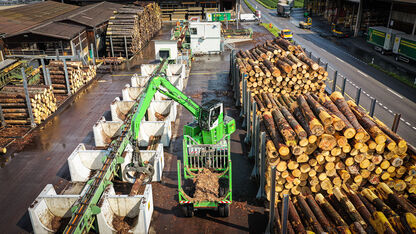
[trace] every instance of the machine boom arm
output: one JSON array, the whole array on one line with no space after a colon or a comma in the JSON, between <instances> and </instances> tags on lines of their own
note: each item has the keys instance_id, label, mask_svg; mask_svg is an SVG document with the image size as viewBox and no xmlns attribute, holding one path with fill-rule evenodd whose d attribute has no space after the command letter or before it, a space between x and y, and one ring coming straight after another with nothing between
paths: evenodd
<instances>
[{"instance_id":1,"label":"machine boom arm","mask_svg":"<svg viewBox=\"0 0 416 234\"><path fill-rule=\"evenodd\" d=\"M134 139L138 139L139 133L140 123L144 117L147 110L153 98L157 91L158 91L185 107L197 120L199 117L201 107L194 101L183 93L168 81L164 75L166 70L167 65L167 61L163 60L159 68L155 70L147 84L146 89L140 98L139 103L137 110L138 110L134 115L132 121L133 135Z\"/></svg>"}]
</instances>

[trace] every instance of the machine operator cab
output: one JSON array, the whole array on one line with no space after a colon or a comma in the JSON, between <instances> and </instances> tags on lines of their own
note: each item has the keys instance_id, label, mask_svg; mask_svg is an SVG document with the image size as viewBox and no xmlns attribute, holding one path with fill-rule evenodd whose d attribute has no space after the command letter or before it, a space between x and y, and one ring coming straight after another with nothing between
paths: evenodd
<instances>
[{"instance_id":1,"label":"machine operator cab","mask_svg":"<svg viewBox=\"0 0 416 234\"><path fill-rule=\"evenodd\" d=\"M184 126L184 135L188 135L196 141L201 144L216 144L223 140L227 135L231 135L236 129L235 120L228 116L224 115L223 103L216 100L212 100L202 104L199 115L198 120L195 121Z\"/></svg>"},{"instance_id":2,"label":"machine operator cab","mask_svg":"<svg viewBox=\"0 0 416 234\"><path fill-rule=\"evenodd\" d=\"M201 109L200 118L200 126L201 130L204 130L209 131L213 129L218 126L219 126L220 120L224 119L223 118L223 104L219 102L216 100L212 100L202 105Z\"/></svg>"}]
</instances>

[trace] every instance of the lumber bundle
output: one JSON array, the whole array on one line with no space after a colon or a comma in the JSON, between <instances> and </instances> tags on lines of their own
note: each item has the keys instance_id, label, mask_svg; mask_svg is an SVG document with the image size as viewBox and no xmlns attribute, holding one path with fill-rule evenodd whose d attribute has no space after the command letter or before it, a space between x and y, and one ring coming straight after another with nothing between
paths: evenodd
<instances>
[{"instance_id":1,"label":"lumber bundle","mask_svg":"<svg viewBox=\"0 0 416 234\"><path fill-rule=\"evenodd\" d=\"M106 44L107 48L107 52L111 52L110 36L111 36L114 53L114 56L126 57L125 38L127 43L127 49L129 57L139 52L161 28L161 13L158 4L154 3L144 3L143 6L131 6L133 5L126 6L114 12L114 15L110 18L107 30Z\"/></svg>"},{"instance_id":2,"label":"lumber bundle","mask_svg":"<svg viewBox=\"0 0 416 234\"><path fill-rule=\"evenodd\" d=\"M5 86L0 92L0 104L3 111L3 115L7 124L31 124L24 90L23 86ZM35 123L39 124L53 113L57 108L56 100L51 86L37 85L35 86L29 86L28 91L31 104L32 111Z\"/></svg>"},{"instance_id":3,"label":"lumber bundle","mask_svg":"<svg viewBox=\"0 0 416 234\"><path fill-rule=\"evenodd\" d=\"M276 166L277 171L276 182L276 191L282 196L286 194L317 193L323 191L332 194L334 188L346 184L356 189L368 185L376 185L384 181L393 191L400 192L416 193L416 156L408 150L407 142L398 135L390 130L380 121L372 118L352 101L346 101L339 92L335 92L329 96L323 93L316 95L312 93L302 94L296 97L287 95L279 95L268 93L255 94L253 99L258 105L258 115L261 115L263 124L268 136L266 144L266 193L270 191L270 180L271 166Z\"/></svg>"},{"instance_id":4,"label":"lumber bundle","mask_svg":"<svg viewBox=\"0 0 416 234\"><path fill-rule=\"evenodd\" d=\"M247 85L250 91L254 94L258 94L263 92L268 93L275 93L288 94L296 96L300 94L304 94L310 92L316 93L323 92L326 86L324 82L327 78L328 74L323 67L320 66L306 55L300 46L296 46L285 40L280 38L275 38L257 46L249 50L240 50L237 54L236 62L238 65L241 73L247 74Z\"/></svg>"},{"instance_id":5,"label":"lumber bundle","mask_svg":"<svg viewBox=\"0 0 416 234\"><path fill-rule=\"evenodd\" d=\"M83 66L82 62L76 61L68 61L66 62L68 73L68 77L70 89L71 93L74 94L87 83L96 76L96 66L90 65ZM53 90L53 93L63 95L67 94L67 86L65 77L64 66L63 62L59 60L52 60L47 67L49 68Z\"/></svg>"},{"instance_id":6,"label":"lumber bundle","mask_svg":"<svg viewBox=\"0 0 416 234\"><path fill-rule=\"evenodd\" d=\"M310 194L306 195L292 196L288 208L288 233L305 233L309 232L320 233L388 233L392 234L397 233L415 233L416 229L416 210L411 200L394 192L384 183L380 183L378 187L363 188L365 189L355 191L346 186L334 188L334 193L326 196L322 193L318 193L314 196ZM282 212L282 203L278 203L276 215Z\"/></svg>"}]
</instances>

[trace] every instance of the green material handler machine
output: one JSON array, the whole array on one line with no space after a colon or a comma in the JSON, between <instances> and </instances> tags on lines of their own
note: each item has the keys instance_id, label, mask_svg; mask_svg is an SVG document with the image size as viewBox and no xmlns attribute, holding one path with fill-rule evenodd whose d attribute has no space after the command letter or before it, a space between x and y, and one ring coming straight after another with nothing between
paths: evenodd
<instances>
[{"instance_id":1,"label":"green material handler machine","mask_svg":"<svg viewBox=\"0 0 416 234\"><path fill-rule=\"evenodd\" d=\"M160 92L183 106L194 116L195 120L184 127L184 150L185 178L192 176L195 172L204 168L212 169L223 172L221 177L227 179L229 187L220 189L226 192L225 200L216 202L210 201L200 202L191 207L199 208L203 207L216 208L224 202L231 203L231 170L230 147L230 136L235 130L235 120L223 114L223 104L215 101L211 101L201 106L188 97L169 82L166 76L166 70L168 66L168 60L164 59L151 75L144 90L126 117L125 123L121 127L121 134L110 143L107 154L103 158L103 165L96 175L87 182L88 190L71 208L72 216L63 233L86 233L95 228L95 222L96 214L100 213L101 209L98 204L107 186L111 184L114 177L124 178L132 182L139 178L147 177L142 181L149 181L152 174L152 166L143 162L140 157L138 143L140 125L156 92ZM124 163L123 154L128 144L132 144L134 148L132 160L126 167L122 176L120 164ZM180 193L179 201L182 205L184 200ZM224 206L220 206L220 212L225 213ZM179 172L179 187L181 192L181 181ZM185 203L188 209L190 203Z\"/></svg>"}]
</instances>

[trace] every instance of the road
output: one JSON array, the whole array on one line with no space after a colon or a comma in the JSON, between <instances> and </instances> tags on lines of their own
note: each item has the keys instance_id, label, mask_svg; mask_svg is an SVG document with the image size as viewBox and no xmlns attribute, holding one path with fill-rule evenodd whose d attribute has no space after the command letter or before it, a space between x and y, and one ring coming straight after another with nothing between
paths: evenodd
<instances>
[{"instance_id":1,"label":"road","mask_svg":"<svg viewBox=\"0 0 416 234\"><path fill-rule=\"evenodd\" d=\"M377 102L375 110L375 116L384 122L389 126L393 123L394 113L401 113L401 121L399 126L398 133L413 145L416 145L416 90L400 82L380 71L375 69L352 55L348 51L329 40L320 36L317 32L301 29L297 27L301 15L294 15L294 17L288 18L277 17L274 9L267 9L253 0L247 0L250 4L262 12L262 22L267 23L271 23L280 29L285 28L291 29L294 34L294 40L308 51L311 51L314 57L320 57L322 62L328 62L330 77L333 77L335 69L339 75L337 81L338 90L341 90L344 76L348 78L345 88L346 96L350 99L355 99L358 87L363 91L360 97L360 105L369 112L371 103L371 98L375 98ZM250 11L247 6L243 4L244 11L248 12ZM332 87L331 81L327 84Z\"/></svg>"}]
</instances>

